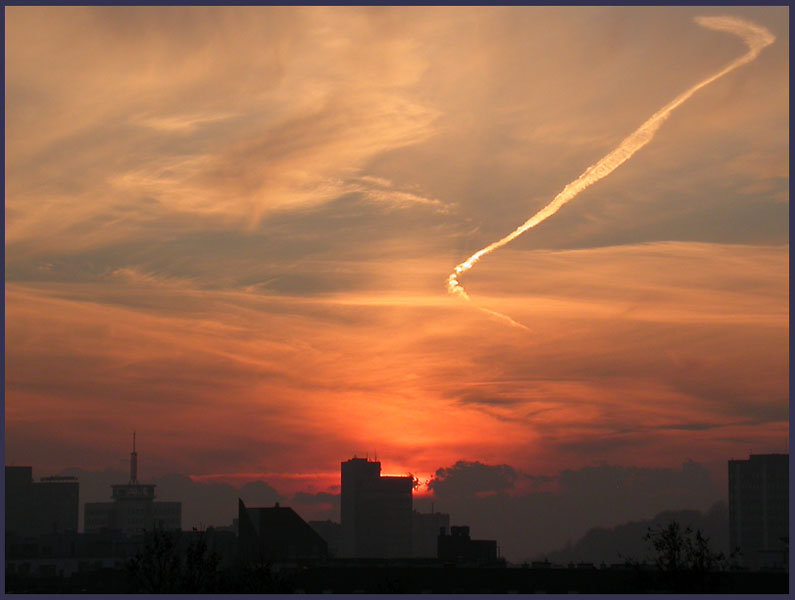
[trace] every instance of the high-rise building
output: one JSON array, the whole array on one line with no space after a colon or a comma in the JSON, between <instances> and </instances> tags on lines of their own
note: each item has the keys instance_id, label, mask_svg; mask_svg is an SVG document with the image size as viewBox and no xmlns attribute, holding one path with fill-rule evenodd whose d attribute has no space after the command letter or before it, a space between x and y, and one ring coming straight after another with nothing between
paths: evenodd
<instances>
[{"instance_id":1,"label":"high-rise building","mask_svg":"<svg viewBox=\"0 0 795 600\"><path fill-rule=\"evenodd\" d=\"M739 562L747 568L754 569L787 565L788 534L789 520L788 516L789 504L788 488L789 482L789 456L785 454L767 454L763 455L750 455L748 460L730 460L728 464L729 486L729 522L730 552L738 552Z\"/></svg>"},{"instance_id":2,"label":"high-rise building","mask_svg":"<svg viewBox=\"0 0 795 600\"><path fill-rule=\"evenodd\" d=\"M135 434L133 434L133 448L130 461L130 478L128 484L112 484L112 502L86 503L84 510L84 532L95 533L104 530L116 530L127 534L156 529L167 530L181 530L181 502L155 502L155 484L139 483L137 479L137 453L135 447Z\"/></svg>"},{"instance_id":3,"label":"high-rise building","mask_svg":"<svg viewBox=\"0 0 795 600\"><path fill-rule=\"evenodd\" d=\"M347 557L404 558L412 556L412 493L414 482L412 476L381 476L381 462L356 457L341 463L341 526L342 532L341 555Z\"/></svg>"},{"instance_id":4,"label":"high-rise building","mask_svg":"<svg viewBox=\"0 0 795 600\"><path fill-rule=\"evenodd\" d=\"M5 466L5 502L6 506L5 521L6 532L27 537L50 533L76 532L78 525L79 501L79 484L76 477L45 477L35 483L32 476L32 466Z\"/></svg>"}]
</instances>

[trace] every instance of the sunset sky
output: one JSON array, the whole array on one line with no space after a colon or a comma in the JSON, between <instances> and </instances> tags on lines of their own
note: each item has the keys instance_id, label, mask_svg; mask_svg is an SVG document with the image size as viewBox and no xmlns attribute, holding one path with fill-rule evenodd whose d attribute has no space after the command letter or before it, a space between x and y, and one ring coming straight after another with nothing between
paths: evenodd
<instances>
[{"instance_id":1,"label":"sunset sky","mask_svg":"<svg viewBox=\"0 0 795 600\"><path fill-rule=\"evenodd\" d=\"M673 468L692 458L722 482L728 458L786 449L789 418L788 7L544 8L337 8L36 8L6 7L5 402L6 464L33 465L37 477L69 468L121 469L136 430L143 478L179 473L204 481L265 481L283 493L335 491L342 459L377 453L385 472L429 477L461 460L511 467L540 477L597 464ZM454 266L519 226L665 104L747 51L738 37L698 26L693 17L721 15L747 19L770 30L777 39L756 58L699 91L671 115L648 146L536 228L484 258L460 279L473 303L448 293L445 282ZM506 314L525 330L476 307Z\"/></svg>"}]
</instances>

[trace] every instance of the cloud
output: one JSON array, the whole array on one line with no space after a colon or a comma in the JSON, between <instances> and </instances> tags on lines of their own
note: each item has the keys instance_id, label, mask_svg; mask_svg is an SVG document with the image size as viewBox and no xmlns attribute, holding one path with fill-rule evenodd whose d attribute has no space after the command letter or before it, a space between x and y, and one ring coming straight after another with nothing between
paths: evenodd
<instances>
[{"instance_id":1,"label":"cloud","mask_svg":"<svg viewBox=\"0 0 795 600\"><path fill-rule=\"evenodd\" d=\"M277 502L283 499L276 490L265 482L261 481L254 481L245 484L240 490L240 496L248 506L269 506Z\"/></svg>"},{"instance_id":2,"label":"cloud","mask_svg":"<svg viewBox=\"0 0 795 600\"><path fill-rule=\"evenodd\" d=\"M445 214L450 213L450 207L439 200L425 197L413 192L394 189L393 183L385 179L363 176L352 186L351 190L362 193L368 200L399 209L405 209L420 206L426 207L440 213Z\"/></svg>"},{"instance_id":3,"label":"cloud","mask_svg":"<svg viewBox=\"0 0 795 600\"><path fill-rule=\"evenodd\" d=\"M460 461L451 467L439 469L430 487L434 493L433 498L423 499L420 505L425 509L433 501L435 510L451 513L451 523L470 525L473 537L497 540L503 556L517 563L562 546L568 540L582 536L594 526L610 527L633 520L650 518L662 510L681 509L705 510L724 495L715 485L704 467L691 461L685 462L679 469L634 467L605 464L565 470L551 477L535 477L507 465L493 465ZM538 480L544 484L543 488L525 489L518 493L512 486L523 479Z\"/></svg>"},{"instance_id":4,"label":"cloud","mask_svg":"<svg viewBox=\"0 0 795 600\"><path fill-rule=\"evenodd\" d=\"M153 478L177 472L238 487L256 473L289 500L295 492L332 493L341 460L377 450L386 470L431 479L441 464L511 465L522 476L465 492L496 503L531 490L550 492L552 483L538 479L597 460L664 469L697 458L719 481L727 455L780 448L787 436L789 391L788 70L787 18L783 7L732 7L731 14L759 22L779 38L752 64L709 88L673 116L654 143L529 234L485 261L464 283L484 307L510 315L531 330L517 331L446 296L443 280L455 264L514 228L677 93L738 55L742 43L691 24L692 16L724 14L726 8L504 7L303 7L11 7L6 13L6 459L52 472L75 465L101 472L131 430L146 431ZM449 486L466 480L453 470Z\"/></svg>"},{"instance_id":5,"label":"cloud","mask_svg":"<svg viewBox=\"0 0 795 600\"><path fill-rule=\"evenodd\" d=\"M8 14L11 39L8 101L13 120L8 142L15 158L7 192L7 241L22 246L38 231L47 230L50 246L62 250L107 245L109 241L151 235L150 227L160 219L178 217L183 226L249 229L274 212L299 209L333 200L353 189L348 182L377 154L421 141L431 134L436 111L414 99L409 90L423 71L422 60L410 38L364 13L309 8L296 10L185 10L192 18L182 21L177 36L166 27L169 12L142 8L124 11L149 38L145 49L137 48L126 26L118 23L120 12L75 8L58 10L59 18L50 18L46 10L20 9ZM382 196L398 203L434 203L412 193L396 190ZM65 38L73 40L66 52L51 44ZM22 105L32 106L40 117L33 121ZM35 50L21 42L24 37L38 40ZM367 54L353 51L364 42L370 45ZM95 33L90 37L74 33L88 27ZM72 120L56 122L56 111ZM76 240L75 232L93 230Z\"/></svg>"},{"instance_id":6,"label":"cloud","mask_svg":"<svg viewBox=\"0 0 795 600\"><path fill-rule=\"evenodd\" d=\"M340 493L317 492L313 494L304 492L298 492L293 495L290 501L293 508L306 520L329 520L340 523Z\"/></svg>"},{"instance_id":7,"label":"cloud","mask_svg":"<svg viewBox=\"0 0 795 600\"><path fill-rule=\"evenodd\" d=\"M476 462L458 461L454 466L437 470L436 474L427 487L439 498L454 497L463 498L475 496L483 492L500 492L511 488L518 476L515 470L508 465L500 465L492 466Z\"/></svg>"},{"instance_id":8,"label":"cloud","mask_svg":"<svg viewBox=\"0 0 795 600\"><path fill-rule=\"evenodd\" d=\"M244 7L208 8L51 8L18 7L9 12L7 88L9 166L7 174L6 240L16 252L55 248L62 251L105 246L121 239L158 240L165 219L168 231L249 230L276 215L332 202L369 180L371 199L388 205L446 211L455 205L453 224L462 235L479 226L469 249L509 231L676 93L737 54L737 43L691 24L695 8L660 9L644 13L633 9L469 8L453 16L446 10ZM712 218L699 218L700 234L757 241L779 220L787 187L768 179L786 155L787 92L784 45L773 44L752 66L698 99L698 104L667 125L665 139L565 211L571 215L558 226L533 233L536 244L659 239L662 219L667 239L681 239L695 210ZM747 203L777 205L767 219L749 222L744 212ZM767 25L782 39L775 8L744 16ZM726 186L725 168L736 172L737 180ZM145 32L147 43L142 47L131 31ZM553 31L569 32L562 40L549 33ZM394 182L388 193L378 181ZM778 241L786 240L786 230L779 228ZM761 100L754 89L768 89ZM589 118L597 108L603 118Z\"/></svg>"},{"instance_id":9,"label":"cloud","mask_svg":"<svg viewBox=\"0 0 795 600\"><path fill-rule=\"evenodd\" d=\"M159 460L190 474L305 471L317 452L327 457L309 471L335 472L341 459L373 448L373 431L379 431L378 453L395 461L398 472L411 471L429 479L445 456L451 465L463 457L501 456L533 473L546 464L576 464L586 455L620 462L628 449L662 467L662 460L725 456L749 438L757 448L775 445L787 425L786 248L663 244L562 252L510 252L488 263L473 288L519 273L511 294L483 296L486 303L529 324L530 335L511 331L447 297L439 277L451 264L441 259L396 261L385 273L379 260L307 261L300 265L301 287L249 290L251 263L232 261L217 281L172 263L152 262L145 267L101 267L83 282L7 283L6 421L10 455L58 468L79 464L96 469L106 466L93 451L134 429L150 428ZM180 440L185 428L204 432L201 453ZM194 267L214 272L212 246ZM55 412L66 426L56 432L46 416ZM73 444L72 453L57 452L53 445ZM346 287L318 288L323 279ZM53 464L55 455L73 462Z\"/></svg>"},{"instance_id":10,"label":"cloud","mask_svg":"<svg viewBox=\"0 0 795 600\"><path fill-rule=\"evenodd\" d=\"M164 116L147 116L143 115L131 118L133 123L144 127L148 127L157 131L191 133L203 125L233 118L234 114L207 114L196 113L192 114L179 114Z\"/></svg>"},{"instance_id":11,"label":"cloud","mask_svg":"<svg viewBox=\"0 0 795 600\"><path fill-rule=\"evenodd\" d=\"M322 505L327 504L339 507L340 498L339 494L332 494L325 492L319 492L314 494L310 494L305 492L297 492L292 499L297 504L313 505L320 504Z\"/></svg>"}]
</instances>

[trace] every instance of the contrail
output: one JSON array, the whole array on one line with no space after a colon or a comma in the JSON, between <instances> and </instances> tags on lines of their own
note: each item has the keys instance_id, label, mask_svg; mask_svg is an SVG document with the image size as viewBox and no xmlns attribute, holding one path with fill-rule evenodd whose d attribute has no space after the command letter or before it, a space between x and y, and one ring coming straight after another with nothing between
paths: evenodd
<instances>
[{"instance_id":1,"label":"contrail","mask_svg":"<svg viewBox=\"0 0 795 600\"><path fill-rule=\"evenodd\" d=\"M456 267L447 280L448 291L470 301L469 296L459 282L458 277L473 266L480 258L504 246L527 231L552 216L563 206L588 187L607 176L652 140L656 132L672 112L691 97L694 93L735 69L754 60L764 48L775 41L775 36L766 28L738 18L725 16L723 17L695 17L695 22L704 27L731 33L740 37L749 48L747 53L730 63L721 70L688 89L658 111L636 130L622 141L619 146L593 165L587 168L583 174L569 184L548 204L511 233L478 251ZM527 328L504 315L482 307L477 308L504 319L516 326Z\"/></svg>"}]
</instances>

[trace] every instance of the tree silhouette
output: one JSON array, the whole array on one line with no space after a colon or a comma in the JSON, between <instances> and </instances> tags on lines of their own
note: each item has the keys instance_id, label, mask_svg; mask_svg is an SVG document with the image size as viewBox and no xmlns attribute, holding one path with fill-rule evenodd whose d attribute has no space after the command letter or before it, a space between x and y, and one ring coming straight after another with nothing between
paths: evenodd
<instances>
[{"instance_id":1,"label":"tree silhouette","mask_svg":"<svg viewBox=\"0 0 795 600\"><path fill-rule=\"evenodd\" d=\"M179 579L180 563L176 548L175 535L162 531L144 532L144 546L127 564L127 569L137 590L142 593L176 593Z\"/></svg>"},{"instance_id":2,"label":"tree silhouette","mask_svg":"<svg viewBox=\"0 0 795 600\"><path fill-rule=\"evenodd\" d=\"M180 532L145 531L143 548L128 562L127 569L136 590L141 593L208 593L217 591L219 556L210 552L203 532L188 543L183 553L180 549Z\"/></svg>"},{"instance_id":3,"label":"tree silhouette","mask_svg":"<svg viewBox=\"0 0 795 600\"><path fill-rule=\"evenodd\" d=\"M188 593L208 593L217 591L218 575L218 566L221 558L215 553L209 551L205 535L202 533L188 544L185 554L185 559L182 565L182 572L180 573L181 587L180 591Z\"/></svg>"},{"instance_id":4,"label":"tree silhouette","mask_svg":"<svg viewBox=\"0 0 795 600\"><path fill-rule=\"evenodd\" d=\"M661 574L661 582L677 591L704 591L715 583L716 574L726 570L726 560L723 553L713 551L706 536L699 530L693 531L689 526L683 529L677 521L672 521L666 526L655 528L649 527L643 541L650 542L654 550L654 562Z\"/></svg>"}]
</instances>

